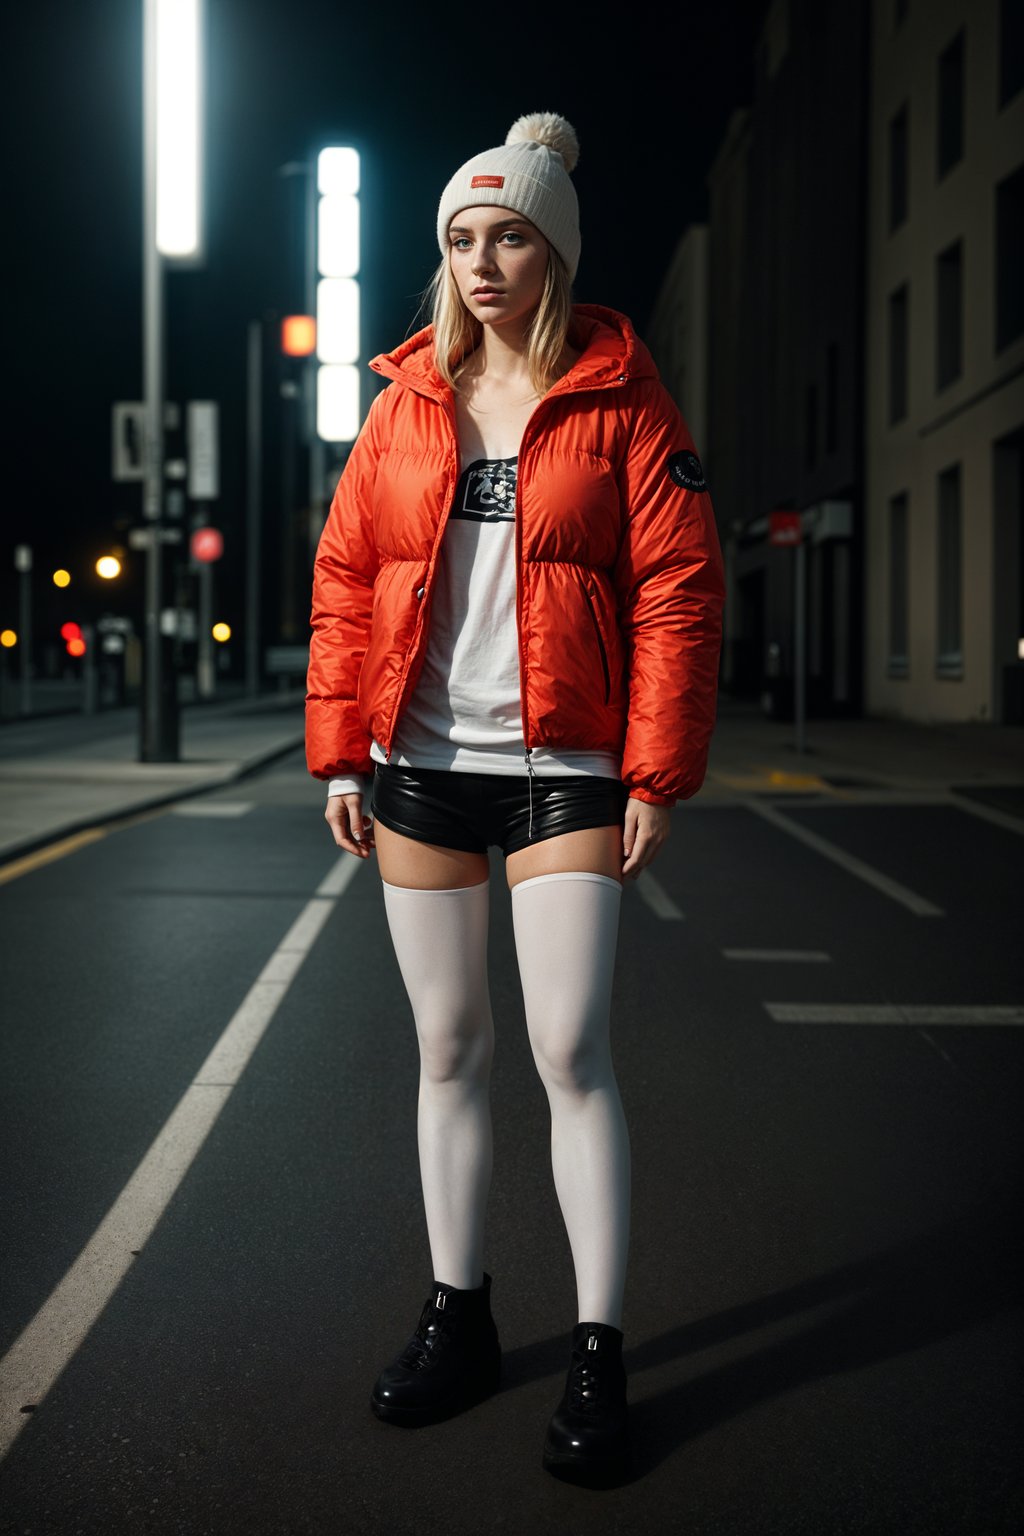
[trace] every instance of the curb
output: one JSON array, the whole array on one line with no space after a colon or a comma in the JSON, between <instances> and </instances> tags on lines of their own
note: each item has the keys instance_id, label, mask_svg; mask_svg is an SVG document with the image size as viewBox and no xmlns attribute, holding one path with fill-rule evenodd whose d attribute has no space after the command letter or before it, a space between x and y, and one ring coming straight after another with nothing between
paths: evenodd
<instances>
[{"instance_id":1,"label":"curb","mask_svg":"<svg viewBox=\"0 0 1024 1536\"><path fill-rule=\"evenodd\" d=\"M289 742L280 744L248 759L238 768L220 776L214 776L179 789L167 791L141 799L128 808L79 818L43 834L0 849L0 870L8 865L72 836L101 827L115 827L140 815L186 799L193 798L229 784L236 783L278 759L288 755L303 745L305 736L300 732Z\"/></svg>"}]
</instances>

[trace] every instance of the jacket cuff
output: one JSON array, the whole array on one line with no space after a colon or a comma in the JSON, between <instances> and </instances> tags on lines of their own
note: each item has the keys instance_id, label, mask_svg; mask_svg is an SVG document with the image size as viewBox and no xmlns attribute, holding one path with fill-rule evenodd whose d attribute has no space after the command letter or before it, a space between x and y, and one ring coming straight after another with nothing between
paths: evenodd
<instances>
[{"instance_id":1,"label":"jacket cuff","mask_svg":"<svg viewBox=\"0 0 1024 1536\"><path fill-rule=\"evenodd\" d=\"M670 808L674 807L676 803L676 797L656 794L640 787L628 788L628 797L648 804L664 806Z\"/></svg>"},{"instance_id":2,"label":"jacket cuff","mask_svg":"<svg viewBox=\"0 0 1024 1536\"><path fill-rule=\"evenodd\" d=\"M367 775L350 775L330 779L328 786L328 798L342 795L358 793L366 797L368 793L371 776Z\"/></svg>"}]
</instances>

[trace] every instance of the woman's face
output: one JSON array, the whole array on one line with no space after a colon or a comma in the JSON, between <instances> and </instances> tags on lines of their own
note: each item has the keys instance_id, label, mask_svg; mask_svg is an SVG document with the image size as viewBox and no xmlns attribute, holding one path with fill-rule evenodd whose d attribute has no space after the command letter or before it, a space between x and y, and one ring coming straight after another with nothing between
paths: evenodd
<instances>
[{"instance_id":1,"label":"woman's face","mask_svg":"<svg viewBox=\"0 0 1024 1536\"><path fill-rule=\"evenodd\" d=\"M449 226L449 262L463 301L470 313L485 325L502 325L528 317L542 298L548 261L548 243L536 226L512 210L491 206L481 206L459 210Z\"/></svg>"}]
</instances>

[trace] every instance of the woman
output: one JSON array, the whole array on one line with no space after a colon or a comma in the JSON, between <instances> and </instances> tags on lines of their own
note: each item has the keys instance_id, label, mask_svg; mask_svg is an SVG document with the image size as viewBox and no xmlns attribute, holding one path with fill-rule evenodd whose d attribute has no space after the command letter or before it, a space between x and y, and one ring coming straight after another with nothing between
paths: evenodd
<instances>
[{"instance_id":1,"label":"woman","mask_svg":"<svg viewBox=\"0 0 1024 1536\"><path fill-rule=\"evenodd\" d=\"M380 1419L419 1425L462 1409L497 1388L500 1354L484 1264L484 1219L492 1162L489 1078L494 1038L486 975L489 844L503 851L530 1042L551 1108L553 1176L574 1260L579 1304L565 1391L548 1429L542 1463L555 1474L589 1482L621 1477L628 1463L628 1430L621 1322L629 1226L630 1146L609 1049L609 1005L622 882L639 876L668 836L671 805L700 788L714 716L722 598L721 561L710 500L688 430L625 316L570 300L580 247L577 199L569 176L579 152L571 125L553 113L520 118L503 145L471 158L450 180L439 202L437 233L443 259L433 281L433 323L370 365L393 382L374 401L339 484L316 558L307 716L308 767L330 783L326 816L338 846L365 859L376 849L391 936L414 1014L420 1054L418 1146L434 1283L411 1341L379 1378L370 1401Z\"/></svg>"}]
</instances>

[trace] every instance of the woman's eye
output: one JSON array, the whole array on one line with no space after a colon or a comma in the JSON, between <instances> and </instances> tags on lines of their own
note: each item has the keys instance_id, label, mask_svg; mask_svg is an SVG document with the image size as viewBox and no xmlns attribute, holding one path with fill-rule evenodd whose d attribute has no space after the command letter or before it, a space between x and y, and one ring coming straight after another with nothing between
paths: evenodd
<instances>
[{"instance_id":1,"label":"woman's eye","mask_svg":"<svg viewBox=\"0 0 1024 1536\"><path fill-rule=\"evenodd\" d=\"M453 249L462 249L468 243L468 237L455 237L452 242Z\"/></svg>"},{"instance_id":2,"label":"woman's eye","mask_svg":"<svg viewBox=\"0 0 1024 1536\"><path fill-rule=\"evenodd\" d=\"M512 241L516 243L522 243L524 237L517 232L507 230L501 238Z\"/></svg>"}]
</instances>

